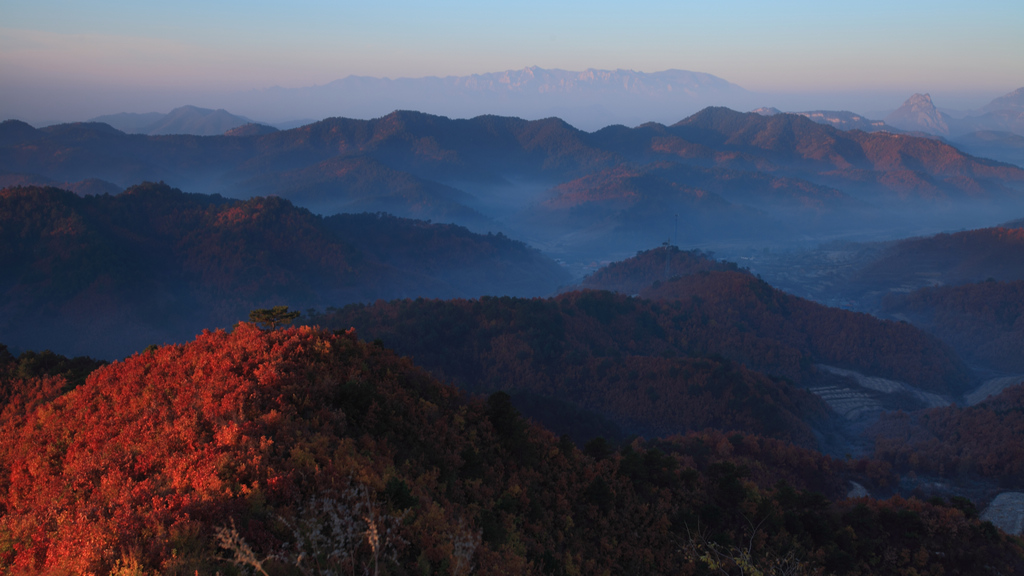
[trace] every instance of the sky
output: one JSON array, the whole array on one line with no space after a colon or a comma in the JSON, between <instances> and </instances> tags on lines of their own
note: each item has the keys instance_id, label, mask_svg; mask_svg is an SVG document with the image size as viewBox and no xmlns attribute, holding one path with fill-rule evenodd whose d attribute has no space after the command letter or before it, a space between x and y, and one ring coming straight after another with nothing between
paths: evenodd
<instances>
[{"instance_id":1,"label":"sky","mask_svg":"<svg viewBox=\"0 0 1024 576\"><path fill-rule=\"evenodd\" d=\"M0 0L0 118L72 120L75 114L164 111L206 94L267 88L321 85L346 76L405 77L464 75L536 66L569 70L622 68L647 72L680 69L710 73L755 92L808 95L808 102L840 94L887 95L893 108L913 92L927 92L950 107L977 107L1024 84L1024 3L1020 0L847 2L782 0L771 3L739 0L689 1L522 0L512 3L481 0L361 0L295 0L288 2L257 0Z\"/></svg>"}]
</instances>

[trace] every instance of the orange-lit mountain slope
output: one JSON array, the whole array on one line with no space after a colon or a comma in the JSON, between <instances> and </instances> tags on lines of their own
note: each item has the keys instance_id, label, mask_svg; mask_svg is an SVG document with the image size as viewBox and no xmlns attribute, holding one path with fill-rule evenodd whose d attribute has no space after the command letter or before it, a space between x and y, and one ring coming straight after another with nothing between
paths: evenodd
<instances>
[{"instance_id":1,"label":"orange-lit mountain slope","mask_svg":"<svg viewBox=\"0 0 1024 576\"><path fill-rule=\"evenodd\" d=\"M0 568L9 573L144 573L206 575L258 567L267 573L316 572L531 574L653 571L697 575L708 569L707 551L718 550L733 559L732 542L750 542L748 561L762 567L784 562L799 573L896 574L912 569L953 573L983 564L1002 574L1024 569L1021 545L948 502L834 500L847 465L777 441L711 432L654 442L637 441L614 452L595 444L583 451L520 418L502 393L485 400L466 398L378 345L309 327L266 332L243 322L231 332L207 332L186 345L159 347L94 371L82 386L2 423L7 431L0 439Z\"/></svg>"}]
</instances>

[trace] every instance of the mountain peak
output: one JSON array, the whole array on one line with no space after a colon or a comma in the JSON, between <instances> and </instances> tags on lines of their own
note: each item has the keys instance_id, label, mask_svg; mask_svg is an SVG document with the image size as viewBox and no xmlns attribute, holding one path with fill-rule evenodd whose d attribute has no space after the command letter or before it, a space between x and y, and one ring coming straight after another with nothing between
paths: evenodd
<instances>
[{"instance_id":1,"label":"mountain peak","mask_svg":"<svg viewBox=\"0 0 1024 576\"><path fill-rule=\"evenodd\" d=\"M592 131L616 124L634 126L650 121L668 124L713 103L749 110L757 97L740 86L708 73L674 69L651 72L623 69L597 69L569 70L531 66L465 75L399 78L395 79L349 76L318 87L268 89L245 94L247 113L263 117L286 116L299 109L306 118L331 117L378 118L395 109L414 109L451 118L468 118L489 114L534 119L556 116L580 129Z\"/></svg>"},{"instance_id":2,"label":"mountain peak","mask_svg":"<svg viewBox=\"0 0 1024 576\"><path fill-rule=\"evenodd\" d=\"M199 114L206 115L215 112L213 109L203 108L193 105L185 105L174 109L169 112L168 115L195 114ZM222 111L221 109L216 111Z\"/></svg>"},{"instance_id":3,"label":"mountain peak","mask_svg":"<svg viewBox=\"0 0 1024 576\"><path fill-rule=\"evenodd\" d=\"M995 99L982 109L986 112L995 112L1005 110L1024 110L1024 86L1014 91Z\"/></svg>"},{"instance_id":4,"label":"mountain peak","mask_svg":"<svg viewBox=\"0 0 1024 576\"><path fill-rule=\"evenodd\" d=\"M915 107L919 107L934 108L930 95L931 94L925 93L926 94L915 93L904 103L904 107L908 105Z\"/></svg>"},{"instance_id":5,"label":"mountain peak","mask_svg":"<svg viewBox=\"0 0 1024 576\"><path fill-rule=\"evenodd\" d=\"M0 146L7 146L15 143L27 141L40 137L41 132L32 126L22 121L12 119L0 122Z\"/></svg>"},{"instance_id":6,"label":"mountain peak","mask_svg":"<svg viewBox=\"0 0 1024 576\"><path fill-rule=\"evenodd\" d=\"M945 115L938 111L934 105L929 94L916 93L903 103L901 107L886 117L885 123L906 130L927 132L934 134L949 135L949 128Z\"/></svg>"},{"instance_id":7,"label":"mountain peak","mask_svg":"<svg viewBox=\"0 0 1024 576\"><path fill-rule=\"evenodd\" d=\"M155 112L142 114L132 113L120 113L93 118L90 122L102 122L125 133L134 134L162 135L171 134L187 134L207 136L220 135L229 130L251 123L248 118L234 115L222 109L209 109L191 105L186 105L174 109L165 114Z\"/></svg>"}]
</instances>

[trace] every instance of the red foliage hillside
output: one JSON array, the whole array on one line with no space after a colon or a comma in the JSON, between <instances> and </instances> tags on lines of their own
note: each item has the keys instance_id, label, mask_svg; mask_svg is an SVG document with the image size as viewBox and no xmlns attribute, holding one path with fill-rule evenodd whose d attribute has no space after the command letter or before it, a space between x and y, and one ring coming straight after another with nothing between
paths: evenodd
<instances>
[{"instance_id":1,"label":"red foliage hillside","mask_svg":"<svg viewBox=\"0 0 1024 576\"><path fill-rule=\"evenodd\" d=\"M10 485L0 502L5 513L0 523L13 544L4 552L8 568L62 568L80 573L110 565L127 552L146 564L175 562L171 550L203 552L208 543L194 541L197 535L234 517L247 520L247 534L256 539L272 538L268 505L280 513L312 495L341 492L350 481L384 490L385 459L448 462L445 466L458 468L458 454L437 451L445 447L458 450L457 431L437 414L437 404L452 410L455 392L436 385L406 363L345 337L334 337L307 328L270 333L242 323L233 333L206 333L187 346L167 347L141 354L96 372L87 383L32 414L18 433L4 436L2 447ZM439 443L430 449L404 445L400 454L387 446L402 437L401 444L422 433Z\"/></svg>"},{"instance_id":2,"label":"red foliage hillside","mask_svg":"<svg viewBox=\"0 0 1024 576\"><path fill-rule=\"evenodd\" d=\"M797 573L898 574L911 570L956 574L983 563L1001 574L1024 570L1024 553L1019 544L953 506L907 501L829 501L823 494L840 493L843 464L779 442L714 432L653 443L636 442L612 454L594 447L590 455L522 420L500 393L486 400L467 400L379 346L309 327L267 332L242 323L232 333L206 332L188 345L158 348L94 371L85 384L24 414L23 420L0 437L0 535L0 570L12 573L151 573L211 576L236 570L228 562L260 563L269 574L291 573L303 566L318 573L337 572L484 574L653 573L705 574L709 567L700 557L713 550L740 561L738 545L762 568L783 562Z\"/></svg>"}]
</instances>

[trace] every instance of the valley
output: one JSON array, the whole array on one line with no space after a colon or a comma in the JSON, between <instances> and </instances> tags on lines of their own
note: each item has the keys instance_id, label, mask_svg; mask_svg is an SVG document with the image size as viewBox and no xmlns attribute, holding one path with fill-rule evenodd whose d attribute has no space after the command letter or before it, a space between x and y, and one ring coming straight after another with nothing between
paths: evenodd
<instances>
[{"instance_id":1,"label":"valley","mask_svg":"<svg viewBox=\"0 0 1024 576\"><path fill-rule=\"evenodd\" d=\"M611 126L588 133L555 118L533 121L487 115L461 121L402 110L374 120L331 118L289 130L228 136L154 135L125 134L103 123L66 124L37 129L11 120L0 125L0 183L80 186L87 180L123 188L145 181L164 181L189 192L216 193L241 199L273 194L326 216L339 211L386 211L397 216L460 224L476 232L500 232L525 241L573 267L589 261L613 261L666 241L732 255L753 248L806 248L825 241L889 240L921 233L997 224L1009 210L1024 213L1024 168L967 155L939 140L905 134L838 130L796 114L744 114L724 108L708 108L672 125Z\"/></svg>"},{"instance_id":2,"label":"valley","mask_svg":"<svg viewBox=\"0 0 1024 576\"><path fill-rule=\"evenodd\" d=\"M153 2L37 0L0 6L0 576L1024 576L1024 325L1024 2L714 3L674 2Z\"/></svg>"}]
</instances>

